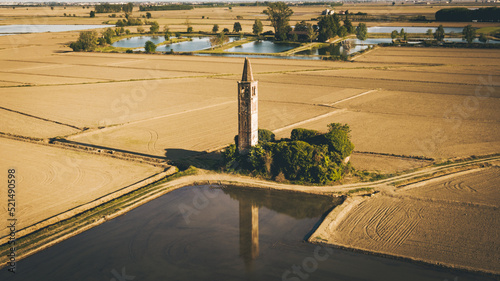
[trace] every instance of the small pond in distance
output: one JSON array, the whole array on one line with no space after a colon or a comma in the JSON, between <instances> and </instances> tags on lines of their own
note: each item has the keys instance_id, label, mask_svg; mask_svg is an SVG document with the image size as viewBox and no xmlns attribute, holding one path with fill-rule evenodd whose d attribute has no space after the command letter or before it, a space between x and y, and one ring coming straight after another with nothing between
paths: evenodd
<instances>
[{"instance_id":1,"label":"small pond in distance","mask_svg":"<svg viewBox=\"0 0 500 281\"><path fill-rule=\"evenodd\" d=\"M270 41L265 40L263 41L255 41L238 46L224 50L227 52L239 53L277 53L289 50L294 48L299 45L282 43L277 43Z\"/></svg>"}]
</instances>

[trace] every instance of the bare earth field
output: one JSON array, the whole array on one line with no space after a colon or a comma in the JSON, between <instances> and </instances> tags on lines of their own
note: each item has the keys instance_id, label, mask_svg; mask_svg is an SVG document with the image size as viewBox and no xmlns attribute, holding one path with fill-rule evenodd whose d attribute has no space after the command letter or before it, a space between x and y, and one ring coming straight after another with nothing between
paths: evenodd
<instances>
[{"instance_id":1,"label":"bare earth field","mask_svg":"<svg viewBox=\"0 0 500 281\"><path fill-rule=\"evenodd\" d=\"M424 156L439 159L496 153L500 147L498 87L500 52L496 50L478 50L473 52L456 49L416 48L378 48L350 62L307 61L299 60L251 59L254 75L259 82L260 127L274 130L278 137L287 137L293 128L300 127L322 130L331 122L344 122L351 126L356 150L377 153ZM231 143L236 131L236 81L240 78L242 58L59 52L68 48L61 45L75 36L77 32L64 33L21 35L31 42L38 42L38 56L15 56L21 51L28 51L32 46L21 41L19 48L7 48L0 51L2 80L9 83L29 84L25 87L2 86L2 106L15 111L64 124L63 126L40 120L32 121L48 128L42 133L7 124L0 127L4 133L43 137L71 135L70 139L77 142L159 156L163 156L169 150L177 157L216 149ZM373 169L373 162L365 157L355 161L359 169L368 168ZM27 116L8 112L10 122L26 122ZM12 39L0 38L0 45L8 45ZM401 170L386 162L388 166L379 170Z\"/></svg>"},{"instance_id":2,"label":"bare earth field","mask_svg":"<svg viewBox=\"0 0 500 281\"><path fill-rule=\"evenodd\" d=\"M455 267L486 271L499 275L500 267L498 262L500 258L499 231L500 227L499 212L500 195L498 188L500 181L500 171L498 167L470 171L405 187L401 190L384 192L365 200L355 200L343 208L344 212L336 213L326 225L314 235L319 235L324 242L356 249L408 258Z\"/></svg>"},{"instance_id":3,"label":"bare earth field","mask_svg":"<svg viewBox=\"0 0 500 281\"><path fill-rule=\"evenodd\" d=\"M2 171L0 178L3 182L7 182L7 170L12 168L16 169L17 184L16 189L16 201L18 205L16 209L17 229L19 230L116 191L162 171L163 169L147 165L107 157L42 145L3 138L0 138L0 149L2 153L0 164ZM0 193L1 198L7 198L7 188L1 188ZM0 212L0 219L6 221L8 217L8 212ZM8 228L2 228L0 235L2 237L8 234Z\"/></svg>"}]
</instances>

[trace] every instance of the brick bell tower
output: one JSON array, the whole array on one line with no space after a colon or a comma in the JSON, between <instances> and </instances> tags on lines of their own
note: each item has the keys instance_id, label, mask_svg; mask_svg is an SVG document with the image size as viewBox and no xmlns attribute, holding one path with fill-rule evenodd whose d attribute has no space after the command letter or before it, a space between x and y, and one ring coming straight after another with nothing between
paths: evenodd
<instances>
[{"instance_id":1,"label":"brick bell tower","mask_svg":"<svg viewBox=\"0 0 500 281\"><path fill-rule=\"evenodd\" d=\"M254 81L250 62L248 58L245 58L242 79L238 83L238 145L238 149L240 153L247 153L250 147L255 146L258 142L258 81Z\"/></svg>"}]
</instances>

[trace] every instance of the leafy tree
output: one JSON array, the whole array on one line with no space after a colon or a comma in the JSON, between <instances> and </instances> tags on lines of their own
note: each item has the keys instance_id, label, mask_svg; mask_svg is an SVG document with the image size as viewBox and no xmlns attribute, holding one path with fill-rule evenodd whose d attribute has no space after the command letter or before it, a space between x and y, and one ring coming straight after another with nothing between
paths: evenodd
<instances>
[{"instance_id":1,"label":"leafy tree","mask_svg":"<svg viewBox=\"0 0 500 281\"><path fill-rule=\"evenodd\" d=\"M77 41L70 44L70 48L72 48L74 52L75 51L93 51L97 47L98 39L98 35L96 31L81 31L79 37Z\"/></svg>"},{"instance_id":2,"label":"leafy tree","mask_svg":"<svg viewBox=\"0 0 500 281\"><path fill-rule=\"evenodd\" d=\"M347 124L343 125L339 123L333 123L329 125L329 132L324 135L328 149L332 154L335 160L339 162L342 161L351 154L354 149L354 146L350 140L350 129Z\"/></svg>"},{"instance_id":3,"label":"leafy tree","mask_svg":"<svg viewBox=\"0 0 500 281\"><path fill-rule=\"evenodd\" d=\"M426 35L431 36L433 35L432 29L428 29L426 33Z\"/></svg>"},{"instance_id":4,"label":"leafy tree","mask_svg":"<svg viewBox=\"0 0 500 281\"><path fill-rule=\"evenodd\" d=\"M289 20L292 14L293 14L293 10L288 7L284 2L269 2L267 9L262 12L267 15L269 20L270 20L273 27L275 31L275 38L279 40L285 40L290 28L289 24Z\"/></svg>"},{"instance_id":5,"label":"leafy tree","mask_svg":"<svg viewBox=\"0 0 500 281\"><path fill-rule=\"evenodd\" d=\"M294 31L307 31L307 25L306 21L303 20L303 21L296 23L295 26Z\"/></svg>"},{"instance_id":6,"label":"leafy tree","mask_svg":"<svg viewBox=\"0 0 500 281\"><path fill-rule=\"evenodd\" d=\"M222 32L218 34L217 35L210 38L210 42L212 47L221 46L224 44L229 41L229 37L224 34L226 33Z\"/></svg>"},{"instance_id":7,"label":"leafy tree","mask_svg":"<svg viewBox=\"0 0 500 281\"><path fill-rule=\"evenodd\" d=\"M218 24L214 24L212 30L213 34L214 33L218 32L219 28L219 25Z\"/></svg>"},{"instance_id":8,"label":"leafy tree","mask_svg":"<svg viewBox=\"0 0 500 281\"><path fill-rule=\"evenodd\" d=\"M483 33L481 33L479 37L479 41L483 43L487 43L488 41L488 40L487 36Z\"/></svg>"},{"instance_id":9,"label":"leafy tree","mask_svg":"<svg viewBox=\"0 0 500 281\"><path fill-rule=\"evenodd\" d=\"M349 34L354 33L355 30L350 19L349 19L347 15L346 16L346 17L344 21L344 26L346 27L347 31Z\"/></svg>"},{"instance_id":10,"label":"leafy tree","mask_svg":"<svg viewBox=\"0 0 500 281\"><path fill-rule=\"evenodd\" d=\"M472 25L468 25L466 26L465 26L462 32L463 38L463 39L467 41L468 44L472 43L476 35L476 31L475 28L472 27Z\"/></svg>"},{"instance_id":11,"label":"leafy tree","mask_svg":"<svg viewBox=\"0 0 500 281\"><path fill-rule=\"evenodd\" d=\"M153 34L157 33L158 32L160 27L159 26L158 22L154 21L151 24L150 29L150 33Z\"/></svg>"},{"instance_id":12,"label":"leafy tree","mask_svg":"<svg viewBox=\"0 0 500 281\"><path fill-rule=\"evenodd\" d=\"M438 41L443 41L444 37L445 37L445 33L443 25L439 25L435 32L434 33L434 38Z\"/></svg>"},{"instance_id":13,"label":"leafy tree","mask_svg":"<svg viewBox=\"0 0 500 281\"><path fill-rule=\"evenodd\" d=\"M406 33L403 27L400 31L399 35L401 35L399 36L405 40L406 40Z\"/></svg>"},{"instance_id":14,"label":"leafy tree","mask_svg":"<svg viewBox=\"0 0 500 281\"><path fill-rule=\"evenodd\" d=\"M356 36L359 40L363 41L366 40L367 36L367 28L365 23L359 23L356 29Z\"/></svg>"},{"instance_id":15,"label":"leafy tree","mask_svg":"<svg viewBox=\"0 0 500 281\"><path fill-rule=\"evenodd\" d=\"M105 43L110 44L112 43L112 38L115 33L111 28L107 28L102 34L102 35L104 39Z\"/></svg>"},{"instance_id":16,"label":"leafy tree","mask_svg":"<svg viewBox=\"0 0 500 281\"><path fill-rule=\"evenodd\" d=\"M156 45L151 41L147 41L145 44L145 52L148 53L154 53L156 50Z\"/></svg>"},{"instance_id":17,"label":"leafy tree","mask_svg":"<svg viewBox=\"0 0 500 281\"><path fill-rule=\"evenodd\" d=\"M190 18L186 19L185 23L187 27L187 33L189 33L193 32L193 27L192 29L191 23L189 19Z\"/></svg>"},{"instance_id":18,"label":"leafy tree","mask_svg":"<svg viewBox=\"0 0 500 281\"><path fill-rule=\"evenodd\" d=\"M145 31L143 27L138 27L137 30L138 33L144 33Z\"/></svg>"},{"instance_id":19,"label":"leafy tree","mask_svg":"<svg viewBox=\"0 0 500 281\"><path fill-rule=\"evenodd\" d=\"M122 8L123 12L128 13L132 13L133 11L134 6L133 3L128 3L124 5L123 6Z\"/></svg>"},{"instance_id":20,"label":"leafy tree","mask_svg":"<svg viewBox=\"0 0 500 281\"><path fill-rule=\"evenodd\" d=\"M322 16L318 22L319 33L318 38L319 40L324 42L331 38L335 37L337 34L340 27L340 18L335 13L334 15Z\"/></svg>"},{"instance_id":21,"label":"leafy tree","mask_svg":"<svg viewBox=\"0 0 500 281\"><path fill-rule=\"evenodd\" d=\"M95 16L95 11L90 11L90 18L94 18Z\"/></svg>"},{"instance_id":22,"label":"leafy tree","mask_svg":"<svg viewBox=\"0 0 500 281\"><path fill-rule=\"evenodd\" d=\"M238 32L242 31L242 27L240 23L241 22L235 22L233 26L233 30L234 32Z\"/></svg>"},{"instance_id":23,"label":"leafy tree","mask_svg":"<svg viewBox=\"0 0 500 281\"><path fill-rule=\"evenodd\" d=\"M225 33L229 33L230 32L228 28L224 28L222 32Z\"/></svg>"},{"instance_id":24,"label":"leafy tree","mask_svg":"<svg viewBox=\"0 0 500 281\"><path fill-rule=\"evenodd\" d=\"M255 35L260 35L261 32L262 34L263 29L263 25L261 21L258 19L256 19L253 25L252 30Z\"/></svg>"},{"instance_id":25,"label":"leafy tree","mask_svg":"<svg viewBox=\"0 0 500 281\"><path fill-rule=\"evenodd\" d=\"M125 32L128 36L130 33L131 33L129 29L126 29Z\"/></svg>"},{"instance_id":26,"label":"leafy tree","mask_svg":"<svg viewBox=\"0 0 500 281\"><path fill-rule=\"evenodd\" d=\"M307 26L307 31L306 29L307 35L307 39L311 42L317 38L318 37L318 33L315 28L314 28L312 24L308 23Z\"/></svg>"},{"instance_id":27,"label":"leafy tree","mask_svg":"<svg viewBox=\"0 0 500 281\"><path fill-rule=\"evenodd\" d=\"M149 12L146 13L146 18L149 19L152 17L151 13Z\"/></svg>"},{"instance_id":28,"label":"leafy tree","mask_svg":"<svg viewBox=\"0 0 500 281\"><path fill-rule=\"evenodd\" d=\"M391 37L393 40L397 38L399 35L398 31L397 30L393 30L391 33Z\"/></svg>"},{"instance_id":29,"label":"leafy tree","mask_svg":"<svg viewBox=\"0 0 500 281\"><path fill-rule=\"evenodd\" d=\"M341 26L338 30L337 35L340 37L344 37L348 34L347 29L345 26Z\"/></svg>"}]
</instances>

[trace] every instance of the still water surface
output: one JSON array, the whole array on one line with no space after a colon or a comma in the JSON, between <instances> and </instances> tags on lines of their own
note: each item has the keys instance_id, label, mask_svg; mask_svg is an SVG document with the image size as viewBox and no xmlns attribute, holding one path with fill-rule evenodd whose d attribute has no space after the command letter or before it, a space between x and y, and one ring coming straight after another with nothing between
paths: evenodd
<instances>
[{"instance_id":1,"label":"still water surface","mask_svg":"<svg viewBox=\"0 0 500 281\"><path fill-rule=\"evenodd\" d=\"M238 46L224 50L227 52L256 53L277 53L289 50L298 47L298 45L292 44L281 43L277 43L270 41L265 40L261 41L255 41Z\"/></svg>"},{"instance_id":2,"label":"still water surface","mask_svg":"<svg viewBox=\"0 0 500 281\"><path fill-rule=\"evenodd\" d=\"M488 280L487 278L457 271L451 271L430 266L421 265L331 248L323 248L303 241L320 221L323 214L341 202L328 197L236 188L232 187L218 188L198 186L178 189L133 210L121 216L20 261L15 275L4 269L0 271L0 280L35 280L39 281L78 280L155 280L320 280L410 280L480 280Z\"/></svg>"}]
</instances>

